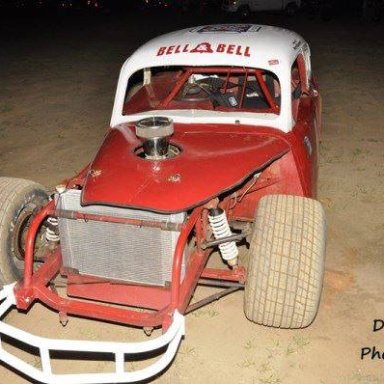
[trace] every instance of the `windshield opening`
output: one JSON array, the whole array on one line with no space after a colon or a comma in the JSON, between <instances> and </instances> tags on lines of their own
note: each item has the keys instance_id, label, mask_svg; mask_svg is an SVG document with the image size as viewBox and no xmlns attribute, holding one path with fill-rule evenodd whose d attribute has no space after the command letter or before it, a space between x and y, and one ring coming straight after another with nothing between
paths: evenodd
<instances>
[{"instance_id":1,"label":"windshield opening","mask_svg":"<svg viewBox=\"0 0 384 384\"><path fill-rule=\"evenodd\" d=\"M151 70L147 69L139 71L132 75L128 85L123 115L139 113L154 110L176 110L191 109L227 112L234 112L239 111L246 112L279 114L281 100L279 79L274 73L262 69L252 68L226 67L158 67Z\"/></svg>"}]
</instances>

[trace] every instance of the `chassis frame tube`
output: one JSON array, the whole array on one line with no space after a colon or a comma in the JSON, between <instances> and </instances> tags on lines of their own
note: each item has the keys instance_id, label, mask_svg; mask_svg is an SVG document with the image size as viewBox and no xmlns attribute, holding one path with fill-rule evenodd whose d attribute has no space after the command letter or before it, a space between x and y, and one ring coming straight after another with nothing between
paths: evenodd
<instances>
[{"instance_id":1,"label":"chassis frame tube","mask_svg":"<svg viewBox=\"0 0 384 384\"><path fill-rule=\"evenodd\" d=\"M3 348L2 340L0 337L0 359L17 370L41 382L49 384L86 384L129 383L144 380L157 374L166 368L175 356L181 340L185 333L185 319L179 312L175 311L172 316L172 323L166 332L157 338L141 342L126 343L122 342L108 342L98 341L50 339L34 335L17 328L0 320L0 336L5 335L37 349L41 362L41 369L31 365L14 354L7 351ZM51 353L56 351L90 353L104 353L111 354L115 363L114 372L106 373L82 373L56 374L52 372ZM154 363L147 367L136 371L127 371L125 365L125 359L127 355L139 355L158 350L167 346L165 353ZM14 293L14 284L4 287L0 292L0 301L4 300L0 305L0 318L17 303Z\"/></svg>"},{"instance_id":2,"label":"chassis frame tube","mask_svg":"<svg viewBox=\"0 0 384 384\"><path fill-rule=\"evenodd\" d=\"M17 307L26 311L35 300L40 300L50 307L59 312L102 320L111 321L141 327L156 327L161 325L164 329L168 328L171 322L170 318L175 310L179 308L185 308L191 297L194 288L206 261L200 258L191 257L201 265L192 269L192 276L185 278L181 283L181 268L184 249L189 237L200 217L203 207L196 208L191 214L188 220L182 227L173 257L171 292L169 305L159 311L152 313L142 313L128 309L109 307L102 304L63 298L45 286L50 282L59 271L62 264L61 254L59 249L49 255L47 259L36 273L33 272L33 256L36 237L39 229L47 216L55 216L56 212L53 199L35 216L31 223L26 239L25 262L24 279L15 289Z\"/></svg>"},{"instance_id":3,"label":"chassis frame tube","mask_svg":"<svg viewBox=\"0 0 384 384\"><path fill-rule=\"evenodd\" d=\"M194 290L203 273L206 262L210 254L210 250L203 250L198 247L191 253L186 276L181 282L181 267L185 247L194 229L198 245L201 244L205 231L203 222L206 207L198 207L191 214L188 220L182 227L174 252L169 302L165 308L151 313L143 313L125 308L113 307L98 303L64 298L48 286L61 270L62 258L60 247L50 252L41 267L34 274L33 267L33 256L36 236L47 216L55 216L54 201L50 201L33 219L27 235L25 261L24 281L5 287L0 293L0 359L17 370L35 379L48 384L81 384L126 383L141 381L158 374L170 364L185 333L185 321L182 313L185 313ZM163 335L155 339L138 343L64 340L49 339L33 335L1 321L1 317L12 307L28 310L35 300L40 300L49 307L64 315L68 314L141 327L151 327L163 326ZM59 374L52 373L51 353L55 351L61 351L91 353L108 353L114 355L115 369L112 373ZM42 369L36 368L4 349L1 340L2 334L11 337L37 349L41 362ZM166 351L154 364L137 371L127 371L125 365L126 356L146 353L158 350L167 346ZM190 307L191 310L231 292L235 289L229 288L224 291ZM230 273L223 274L216 270L210 270L206 277L213 279L224 278L230 279ZM234 273L233 280L237 280L240 274Z\"/></svg>"},{"instance_id":4,"label":"chassis frame tube","mask_svg":"<svg viewBox=\"0 0 384 384\"><path fill-rule=\"evenodd\" d=\"M31 284L33 272L33 263L34 259L33 257L37 233L44 220L53 213L54 209L54 201L52 200L41 210L37 214L32 221L29 228L26 239L25 252L24 275L24 287L27 289L31 287Z\"/></svg>"},{"instance_id":5,"label":"chassis frame tube","mask_svg":"<svg viewBox=\"0 0 384 384\"><path fill-rule=\"evenodd\" d=\"M183 224L158 221L134 219L130 218L116 217L105 215L98 215L94 214L82 213L76 211L70 210L55 210L54 215L63 218L73 220L96 221L104 222L108 222L121 224L125 224L142 227L161 228L162 230L173 231L180 231Z\"/></svg>"}]
</instances>

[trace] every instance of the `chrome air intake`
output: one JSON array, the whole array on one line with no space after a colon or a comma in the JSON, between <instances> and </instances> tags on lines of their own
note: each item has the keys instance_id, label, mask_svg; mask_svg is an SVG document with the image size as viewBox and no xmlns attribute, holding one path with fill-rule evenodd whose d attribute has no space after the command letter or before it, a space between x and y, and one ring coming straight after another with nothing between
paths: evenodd
<instances>
[{"instance_id":1,"label":"chrome air intake","mask_svg":"<svg viewBox=\"0 0 384 384\"><path fill-rule=\"evenodd\" d=\"M173 133L174 129L172 120L166 117L150 117L138 121L136 125L136 134L143 142L143 150L146 159L157 160L161 160L168 157L169 149L169 140Z\"/></svg>"},{"instance_id":2,"label":"chrome air intake","mask_svg":"<svg viewBox=\"0 0 384 384\"><path fill-rule=\"evenodd\" d=\"M64 267L68 267L77 270L82 274L137 283L164 286L171 281L173 255L180 232L164 229L108 222L76 220L64 218L59 218L60 241ZM164 214L147 211L94 205L82 207L80 203L81 190L68 190L56 195L56 202L58 210L73 211L83 213L171 223L183 223L186 217L186 213ZM185 263L184 259L182 270L184 276Z\"/></svg>"}]
</instances>

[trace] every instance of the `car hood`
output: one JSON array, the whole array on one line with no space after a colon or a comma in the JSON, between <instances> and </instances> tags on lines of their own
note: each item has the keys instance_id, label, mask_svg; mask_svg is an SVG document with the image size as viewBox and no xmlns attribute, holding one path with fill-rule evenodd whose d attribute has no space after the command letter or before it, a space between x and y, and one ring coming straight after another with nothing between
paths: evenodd
<instances>
[{"instance_id":1,"label":"car hood","mask_svg":"<svg viewBox=\"0 0 384 384\"><path fill-rule=\"evenodd\" d=\"M227 126L217 125L175 125L175 131L170 142L181 149L181 153L174 158L157 161L140 158L134 151L142 144L135 134L134 125L123 124L110 130L95 158L86 177L82 193L82 205L91 205L96 204L145 209L160 212L181 212L195 207L240 184L252 174L288 152L290 148L287 142L277 134L261 132L256 128L236 125Z\"/></svg>"}]
</instances>

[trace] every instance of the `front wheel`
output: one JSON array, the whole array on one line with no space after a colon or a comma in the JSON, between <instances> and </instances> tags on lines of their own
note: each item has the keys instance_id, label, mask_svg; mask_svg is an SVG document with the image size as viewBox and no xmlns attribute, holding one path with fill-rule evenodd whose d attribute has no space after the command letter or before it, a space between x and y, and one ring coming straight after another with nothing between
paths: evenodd
<instances>
[{"instance_id":1,"label":"front wheel","mask_svg":"<svg viewBox=\"0 0 384 384\"><path fill-rule=\"evenodd\" d=\"M244 309L247 318L256 323L268 326L284 328L303 328L311 324L317 314L322 288L325 258L325 243L326 231L324 210L318 201L298 196L278 195L270 195L262 198L259 202L249 252L249 260L245 290Z\"/></svg>"},{"instance_id":2,"label":"front wheel","mask_svg":"<svg viewBox=\"0 0 384 384\"><path fill-rule=\"evenodd\" d=\"M31 221L35 212L47 203L48 197L42 186L31 181L17 178L0 177L0 285L8 284L22 277L24 262L24 255L26 235Z\"/></svg>"}]
</instances>

